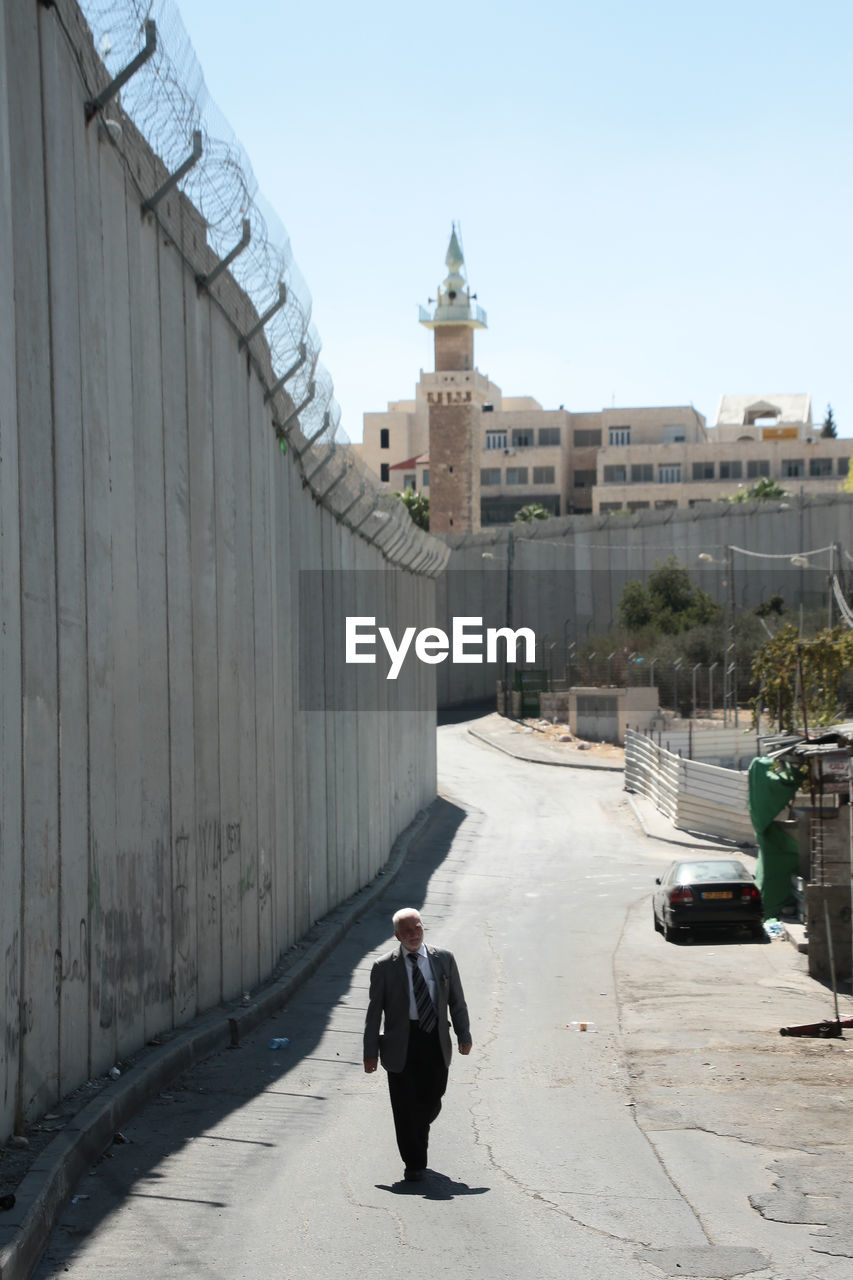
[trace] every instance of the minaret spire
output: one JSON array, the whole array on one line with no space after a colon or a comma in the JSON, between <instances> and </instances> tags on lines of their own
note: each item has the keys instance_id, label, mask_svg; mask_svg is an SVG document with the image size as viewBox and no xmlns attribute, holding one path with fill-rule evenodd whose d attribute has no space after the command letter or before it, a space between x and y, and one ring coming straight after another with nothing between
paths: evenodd
<instances>
[{"instance_id":1,"label":"minaret spire","mask_svg":"<svg viewBox=\"0 0 853 1280\"><path fill-rule=\"evenodd\" d=\"M448 274L439 288L432 312L421 307L420 323L434 331L435 373L424 375L428 381L430 484L430 528L435 533L477 531L480 526L480 446L482 406L485 400L484 380L474 368L474 329L486 328L486 315L470 291L464 272L464 258L454 223L445 259Z\"/></svg>"},{"instance_id":2,"label":"minaret spire","mask_svg":"<svg viewBox=\"0 0 853 1280\"><path fill-rule=\"evenodd\" d=\"M472 297L464 272L464 259L454 222L445 261L448 273L442 285L438 287L437 303L431 316L425 309L421 308L421 323L435 330L438 325L463 325L470 329L486 327L486 313L478 306L472 307Z\"/></svg>"}]
</instances>

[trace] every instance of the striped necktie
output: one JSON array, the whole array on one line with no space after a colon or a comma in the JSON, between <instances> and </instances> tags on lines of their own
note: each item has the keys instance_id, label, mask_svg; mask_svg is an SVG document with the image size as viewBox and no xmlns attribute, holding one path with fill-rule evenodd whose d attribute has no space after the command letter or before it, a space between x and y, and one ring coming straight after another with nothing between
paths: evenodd
<instances>
[{"instance_id":1,"label":"striped necktie","mask_svg":"<svg viewBox=\"0 0 853 1280\"><path fill-rule=\"evenodd\" d=\"M420 1028L425 1032L430 1033L437 1025L437 1018L431 997L425 980L419 968L417 954L409 953L408 958L412 966L412 981Z\"/></svg>"}]
</instances>

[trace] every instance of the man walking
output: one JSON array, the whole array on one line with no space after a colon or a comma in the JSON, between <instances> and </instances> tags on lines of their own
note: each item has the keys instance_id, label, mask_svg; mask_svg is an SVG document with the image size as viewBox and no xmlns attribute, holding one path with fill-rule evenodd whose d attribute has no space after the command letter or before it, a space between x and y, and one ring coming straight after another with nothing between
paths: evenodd
<instances>
[{"instance_id":1,"label":"man walking","mask_svg":"<svg viewBox=\"0 0 853 1280\"><path fill-rule=\"evenodd\" d=\"M467 1055L472 1048L468 1012L456 962L451 952L423 944L424 930L418 910L404 907L393 915L394 935L401 945L374 963L371 973L369 999L364 1032L364 1071L375 1072L379 1061L386 1070L398 1147L405 1166L405 1180L420 1181L425 1175L430 1126L441 1110L452 1052L448 1016L451 1020L461 1054ZM384 1014L384 1030L379 1033Z\"/></svg>"}]
</instances>

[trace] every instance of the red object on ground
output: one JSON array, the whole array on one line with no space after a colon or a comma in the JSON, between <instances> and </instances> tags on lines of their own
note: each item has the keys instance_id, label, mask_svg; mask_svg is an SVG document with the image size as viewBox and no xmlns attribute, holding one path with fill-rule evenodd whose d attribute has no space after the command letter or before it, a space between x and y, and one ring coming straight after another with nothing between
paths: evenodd
<instances>
[{"instance_id":1,"label":"red object on ground","mask_svg":"<svg viewBox=\"0 0 853 1280\"><path fill-rule=\"evenodd\" d=\"M795 1036L825 1038L836 1038L841 1037L843 1027L853 1028L853 1017L844 1017L837 1020L824 1020L818 1023L780 1028L780 1036Z\"/></svg>"}]
</instances>

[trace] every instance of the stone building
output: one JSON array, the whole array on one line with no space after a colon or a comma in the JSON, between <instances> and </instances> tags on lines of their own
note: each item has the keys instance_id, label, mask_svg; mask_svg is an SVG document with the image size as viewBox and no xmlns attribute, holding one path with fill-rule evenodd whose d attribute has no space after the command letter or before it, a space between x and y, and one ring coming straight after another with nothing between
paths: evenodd
<instances>
[{"instance_id":1,"label":"stone building","mask_svg":"<svg viewBox=\"0 0 853 1280\"><path fill-rule=\"evenodd\" d=\"M361 452L366 463L390 489L416 488L430 498L430 527L433 532L470 532L487 525L512 523L517 510L533 502L558 515L688 507L728 496L764 477L796 493L835 491L846 476L852 441L822 438L812 423L810 397L804 394L722 396L713 428L693 405L609 409L583 412L544 408L534 397L505 397L499 387L475 367L474 330L486 328L486 316L466 282L462 252L454 228L445 260L448 274L429 308L420 308L420 322L434 333L435 370L420 373L413 400L390 402L385 412L365 413Z\"/></svg>"},{"instance_id":2,"label":"stone building","mask_svg":"<svg viewBox=\"0 0 853 1280\"><path fill-rule=\"evenodd\" d=\"M715 425L701 436L649 440L632 430L616 441L612 437L598 455L592 508L595 513L688 507L730 496L762 479L772 480L791 493L819 494L837 490L847 474L853 440L824 438L812 423L810 398L806 393L721 396Z\"/></svg>"}]
</instances>

